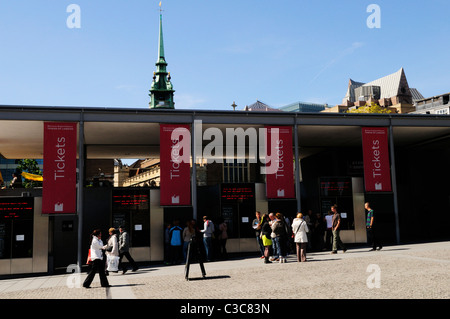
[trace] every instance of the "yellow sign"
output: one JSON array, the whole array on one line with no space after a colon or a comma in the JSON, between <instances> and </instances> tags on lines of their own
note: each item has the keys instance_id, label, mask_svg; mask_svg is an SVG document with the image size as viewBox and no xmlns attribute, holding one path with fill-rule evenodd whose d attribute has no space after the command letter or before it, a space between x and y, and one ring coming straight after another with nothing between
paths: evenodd
<instances>
[{"instance_id":1,"label":"yellow sign","mask_svg":"<svg viewBox=\"0 0 450 319\"><path fill-rule=\"evenodd\" d=\"M27 173L26 172L22 172L21 175L26 179L36 181L43 181L43 177L39 175Z\"/></svg>"}]
</instances>

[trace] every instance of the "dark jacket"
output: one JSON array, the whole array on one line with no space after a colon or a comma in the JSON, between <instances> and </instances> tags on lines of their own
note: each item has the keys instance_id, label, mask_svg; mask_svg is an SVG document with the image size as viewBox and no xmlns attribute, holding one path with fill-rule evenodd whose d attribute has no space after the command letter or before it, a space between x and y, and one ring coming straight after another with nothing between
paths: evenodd
<instances>
[{"instance_id":1,"label":"dark jacket","mask_svg":"<svg viewBox=\"0 0 450 319\"><path fill-rule=\"evenodd\" d=\"M273 231L276 235L278 237L283 237L287 235L285 224L286 223L282 220L277 220L273 225Z\"/></svg>"},{"instance_id":2,"label":"dark jacket","mask_svg":"<svg viewBox=\"0 0 450 319\"><path fill-rule=\"evenodd\" d=\"M119 252L121 253L128 252L129 250L129 246L130 246L128 233L125 231L124 231L120 234L119 241Z\"/></svg>"},{"instance_id":3,"label":"dark jacket","mask_svg":"<svg viewBox=\"0 0 450 319\"><path fill-rule=\"evenodd\" d=\"M261 235L264 235L269 239L272 237L270 236L272 231L271 226L270 227L269 222L265 221L267 222L263 222L261 229Z\"/></svg>"}]
</instances>

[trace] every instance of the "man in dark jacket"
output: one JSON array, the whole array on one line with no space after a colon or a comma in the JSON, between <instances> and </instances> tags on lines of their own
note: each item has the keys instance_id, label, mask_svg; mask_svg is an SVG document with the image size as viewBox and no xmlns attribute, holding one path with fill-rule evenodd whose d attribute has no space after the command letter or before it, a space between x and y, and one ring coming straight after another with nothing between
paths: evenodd
<instances>
[{"instance_id":1,"label":"man in dark jacket","mask_svg":"<svg viewBox=\"0 0 450 319\"><path fill-rule=\"evenodd\" d=\"M134 260L131 256L129 252L129 247L130 247L128 234L125 230L124 226L119 226L120 235L119 240L119 269L122 269L124 275L127 271L127 267L122 264L122 260L123 256L125 256L132 266L132 270L133 272L139 269L138 268L138 267Z\"/></svg>"}]
</instances>

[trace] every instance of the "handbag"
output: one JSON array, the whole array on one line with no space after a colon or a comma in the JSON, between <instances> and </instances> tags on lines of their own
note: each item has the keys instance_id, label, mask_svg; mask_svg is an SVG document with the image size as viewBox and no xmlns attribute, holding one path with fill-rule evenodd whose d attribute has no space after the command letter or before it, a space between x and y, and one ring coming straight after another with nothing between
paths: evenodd
<instances>
[{"instance_id":1,"label":"handbag","mask_svg":"<svg viewBox=\"0 0 450 319\"><path fill-rule=\"evenodd\" d=\"M119 260L119 256L117 256L107 255L107 271L115 272L118 271Z\"/></svg>"},{"instance_id":2,"label":"handbag","mask_svg":"<svg viewBox=\"0 0 450 319\"><path fill-rule=\"evenodd\" d=\"M108 252L111 252L113 250L113 246L111 245L112 246L108 245L106 248L107 253Z\"/></svg>"},{"instance_id":3,"label":"handbag","mask_svg":"<svg viewBox=\"0 0 450 319\"><path fill-rule=\"evenodd\" d=\"M91 255L91 249L89 249L88 254L86 265L87 264L89 265L92 264Z\"/></svg>"}]
</instances>

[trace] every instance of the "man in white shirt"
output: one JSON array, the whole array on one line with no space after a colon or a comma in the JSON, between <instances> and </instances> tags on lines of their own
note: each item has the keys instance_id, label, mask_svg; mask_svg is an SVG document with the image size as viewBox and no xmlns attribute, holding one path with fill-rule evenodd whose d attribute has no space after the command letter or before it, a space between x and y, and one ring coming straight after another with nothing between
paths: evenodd
<instances>
[{"instance_id":1,"label":"man in white shirt","mask_svg":"<svg viewBox=\"0 0 450 319\"><path fill-rule=\"evenodd\" d=\"M205 249L207 262L208 261L212 261L212 235L214 231L214 226L213 221L209 220L207 216L203 216L204 226L203 230L199 231L203 233L203 241Z\"/></svg>"}]
</instances>

